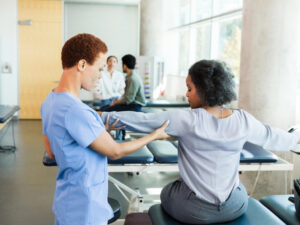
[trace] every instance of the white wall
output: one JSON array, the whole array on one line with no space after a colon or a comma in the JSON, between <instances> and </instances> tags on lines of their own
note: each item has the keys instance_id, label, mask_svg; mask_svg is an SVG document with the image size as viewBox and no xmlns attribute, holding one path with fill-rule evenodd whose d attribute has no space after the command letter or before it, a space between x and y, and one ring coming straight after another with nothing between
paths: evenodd
<instances>
[{"instance_id":1,"label":"white wall","mask_svg":"<svg viewBox=\"0 0 300 225\"><path fill-rule=\"evenodd\" d=\"M65 2L64 7L64 39L65 41L76 34L85 32L93 34L103 40L108 46L108 55L114 55L118 57L119 64L116 69L121 70L121 57L126 54L131 54L137 57L139 54L139 5L133 5L108 4L100 3L89 3ZM82 90L80 96L81 100L93 100L93 93Z\"/></svg>"},{"instance_id":2,"label":"white wall","mask_svg":"<svg viewBox=\"0 0 300 225\"><path fill-rule=\"evenodd\" d=\"M19 98L19 87L18 83L19 77L18 54L18 40L17 9L17 0L1 0L0 15L0 104L7 104L14 105L18 104ZM3 73L2 70L4 63L8 63L11 68L12 73Z\"/></svg>"},{"instance_id":3,"label":"white wall","mask_svg":"<svg viewBox=\"0 0 300 225\"><path fill-rule=\"evenodd\" d=\"M79 33L85 32L93 34L102 39L108 45L108 54L116 55L119 59L126 54L132 54L138 57L139 51L139 36L138 27L139 23L138 10L138 5L115 5L96 3L76 3L74 2L70 3L66 2L64 6L64 39L65 41L71 37ZM120 63L119 65L118 69L121 69Z\"/></svg>"},{"instance_id":4,"label":"white wall","mask_svg":"<svg viewBox=\"0 0 300 225\"><path fill-rule=\"evenodd\" d=\"M167 78L165 94L164 98L170 100L182 101L186 100L186 93L187 89L186 84L186 76L170 75L168 73Z\"/></svg>"}]
</instances>

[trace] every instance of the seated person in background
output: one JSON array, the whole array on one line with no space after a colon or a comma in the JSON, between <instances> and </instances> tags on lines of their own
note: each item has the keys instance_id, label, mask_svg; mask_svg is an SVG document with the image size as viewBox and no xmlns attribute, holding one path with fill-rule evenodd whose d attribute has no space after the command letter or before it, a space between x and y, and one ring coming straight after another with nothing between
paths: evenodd
<instances>
[{"instance_id":1,"label":"seated person in background","mask_svg":"<svg viewBox=\"0 0 300 225\"><path fill-rule=\"evenodd\" d=\"M109 105L111 106L105 106L100 109L100 111L136 111L140 112L141 111L141 107L145 105L146 103L143 86L141 79L138 74L134 71L134 69L136 62L136 58L133 56L128 54L122 57L122 64L123 72L126 73L126 78L125 83L126 83L124 96L122 96L120 100L116 100L116 99Z\"/></svg>"},{"instance_id":2,"label":"seated person in background","mask_svg":"<svg viewBox=\"0 0 300 225\"><path fill-rule=\"evenodd\" d=\"M124 94L125 83L124 74L114 69L115 68L118 62L118 60L116 56L109 56L107 59L107 70L103 70L101 73L101 78L97 84L97 86L94 92L94 97L96 100L94 101L94 105L103 106L108 105L112 103L114 99L119 100L122 95Z\"/></svg>"},{"instance_id":3,"label":"seated person in background","mask_svg":"<svg viewBox=\"0 0 300 225\"><path fill-rule=\"evenodd\" d=\"M183 223L192 224L204 224L221 223L233 220L239 217L247 210L248 202L248 196L244 186L240 181L238 171L241 151L246 141L250 142L268 149L276 151L293 149L299 142L299 137L295 134L265 125L242 109L233 110L222 107L235 99L233 75L229 68L223 63L213 60L202 60L192 65L186 79L187 91L186 95L190 104L191 110L172 110L155 113L117 112L104 112L100 115L104 121L109 114L111 120L119 119L121 124L126 126L128 130L143 132L151 132L166 119L170 120L170 124L166 129L167 134L178 137L178 163L180 178L164 187L161 193L161 203L163 208L170 216Z\"/></svg>"}]
</instances>

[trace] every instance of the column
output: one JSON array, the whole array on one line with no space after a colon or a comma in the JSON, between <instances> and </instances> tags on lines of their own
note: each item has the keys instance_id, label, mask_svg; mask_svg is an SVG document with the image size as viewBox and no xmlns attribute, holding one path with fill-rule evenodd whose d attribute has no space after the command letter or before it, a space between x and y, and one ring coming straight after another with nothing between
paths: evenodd
<instances>
[{"instance_id":1,"label":"column","mask_svg":"<svg viewBox=\"0 0 300 225\"><path fill-rule=\"evenodd\" d=\"M244 0L243 9L243 17L241 61L239 95L239 107L249 112L264 123L287 130L287 128L295 123L296 102L298 78L300 75L299 71L300 55L300 28L298 24L300 20L300 1L296 0L283 1L281 0ZM259 198L266 194L282 194L285 187L285 176L284 172L267 172L261 174L254 197ZM245 174L240 177L250 191L254 180L254 174ZM279 156L287 159L292 162L292 153L280 153Z\"/></svg>"},{"instance_id":2,"label":"column","mask_svg":"<svg viewBox=\"0 0 300 225\"><path fill-rule=\"evenodd\" d=\"M300 75L299 71L300 55L300 28L298 22L300 19L300 1L296 0L290 0L287 2L280 0L244 0L243 13L242 41L239 98L239 107L248 111L260 120L265 123L285 129L295 123L295 117L297 89L297 82Z\"/></svg>"},{"instance_id":3,"label":"column","mask_svg":"<svg viewBox=\"0 0 300 225\"><path fill-rule=\"evenodd\" d=\"M166 19L165 18L166 15L164 11L164 7L166 3L165 0L141 0L141 12L140 19L141 17L140 30L140 55L149 56L163 56L164 43L165 23Z\"/></svg>"}]
</instances>

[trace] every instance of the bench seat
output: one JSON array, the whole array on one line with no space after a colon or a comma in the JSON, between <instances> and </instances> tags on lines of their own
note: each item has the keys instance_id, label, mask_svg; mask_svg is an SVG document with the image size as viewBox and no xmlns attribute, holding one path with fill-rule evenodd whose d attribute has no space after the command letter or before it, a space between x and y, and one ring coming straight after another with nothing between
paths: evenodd
<instances>
[{"instance_id":1,"label":"bench seat","mask_svg":"<svg viewBox=\"0 0 300 225\"><path fill-rule=\"evenodd\" d=\"M254 199L250 198L249 197L248 208L246 212L246 213L237 219L233 221L225 223L221 223L217 225L275 225L286 224L278 218L278 217L265 207L258 201ZM152 206L149 210L149 214L153 225L186 225L175 220L165 213L160 204L159 204Z\"/></svg>"},{"instance_id":2,"label":"bench seat","mask_svg":"<svg viewBox=\"0 0 300 225\"><path fill-rule=\"evenodd\" d=\"M287 224L292 225L298 225L300 224L300 220L296 215L296 211L294 203L291 202L287 199L293 195L272 195L270 196L266 196L261 199L260 202L270 210L276 215L283 221Z\"/></svg>"}]
</instances>

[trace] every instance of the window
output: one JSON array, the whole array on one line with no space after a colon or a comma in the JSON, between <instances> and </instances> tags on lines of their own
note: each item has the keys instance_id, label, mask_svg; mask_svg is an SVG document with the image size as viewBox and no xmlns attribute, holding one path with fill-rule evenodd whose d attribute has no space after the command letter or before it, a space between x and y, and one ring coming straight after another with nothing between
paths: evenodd
<instances>
[{"instance_id":1,"label":"window","mask_svg":"<svg viewBox=\"0 0 300 225\"><path fill-rule=\"evenodd\" d=\"M194 22L202 19L209 18L212 16L213 2L212 0L203 0L205 1L199 0L191 0L191 21L189 22Z\"/></svg>"},{"instance_id":2,"label":"window","mask_svg":"<svg viewBox=\"0 0 300 225\"><path fill-rule=\"evenodd\" d=\"M214 28L213 29L214 43L211 54L212 58L221 60L226 62L227 64L232 70L235 76L239 76L240 59L241 41L241 17L239 16L234 18L230 17L223 20L217 21L213 23Z\"/></svg>"},{"instance_id":3,"label":"window","mask_svg":"<svg viewBox=\"0 0 300 225\"><path fill-rule=\"evenodd\" d=\"M168 73L186 76L190 66L195 62L202 59L218 59L226 62L232 69L234 74L239 78L241 36L242 20L241 10L242 6L242 0L169 0L171 6L169 10L171 19L169 25L169 34L166 61L166 68Z\"/></svg>"},{"instance_id":4,"label":"window","mask_svg":"<svg viewBox=\"0 0 300 225\"><path fill-rule=\"evenodd\" d=\"M191 29L192 30L191 35L192 38L191 49L193 52L192 56L191 54L192 60L191 64L196 61L198 61L202 59L208 59L210 58L211 46L211 24L210 22L208 23L202 24L198 26Z\"/></svg>"},{"instance_id":5,"label":"window","mask_svg":"<svg viewBox=\"0 0 300 225\"><path fill-rule=\"evenodd\" d=\"M180 0L179 6L180 12L179 19L180 17L179 25L181 25L188 24L190 21L190 1L188 0Z\"/></svg>"},{"instance_id":6,"label":"window","mask_svg":"<svg viewBox=\"0 0 300 225\"><path fill-rule=\"evenodd\" d=\"M186 75L187 73L187 69L189 66L189 55L190 45L189 47L190 41L190 30L188 29L186 29L179 32L179 49L178 68L178 73L181 75Z\"/></svg>"},{"instance_id":7,"label":"window","mask_svg":"<svg viewBox=\"0 0 300 225\"><path fill-rule=\"evenodd\" d=\"M242 7L242 1L240 0L214 0L213 3L213 16L222 14L228 12L241 9ZM201 1L203 0L199 0Z\"/></svg>"}]
</instances>

